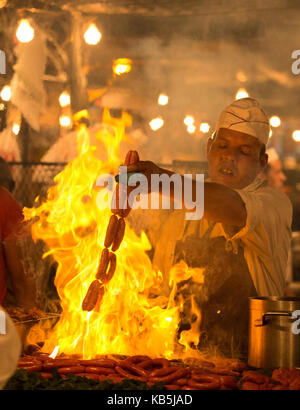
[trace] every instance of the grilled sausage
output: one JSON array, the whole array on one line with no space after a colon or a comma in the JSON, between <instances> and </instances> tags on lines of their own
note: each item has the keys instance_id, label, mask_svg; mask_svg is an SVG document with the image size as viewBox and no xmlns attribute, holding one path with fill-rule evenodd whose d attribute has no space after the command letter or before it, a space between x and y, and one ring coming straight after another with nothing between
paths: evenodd
<instances>
[{"instance_id":1,"label":"grilled sausage","mask_svg":"<svg viewBox=\"0 0 300 410\"><path fill-rule=\"evenodd\" d=\"M124 237L125 231L125 220L124 218L120 218L118 222L117 232L116 233L112 246L112 251L114 252L119 249L119 247Z\"/></svg>"},{"instance_id":2,"label":"grilled sausage","mask_svg":"<svg viewBox=\"0 0 300 410\"><path fill-rule=\"evenodd\" d=\"M134 164L139 161L139 156L137 151L136 151L130 150L132 151L128 151L125 158L124 165L130 165Z\"/></svg>"},{"instance_id":3,"label":"grilled sausage","mask_svg":"<svg viewBox=\"0 0 300 410\"><path fill-rule=\"evenodd\" d=\"M109 268L105 276L103 277L102 282L102 283L107 284L112 278L115 272L116 268L116 256L114 253L110 252L109 257Z\"/></svg>"},{"instance_id":4,"label":"grilled sausage","mask_svg":"<svg viewBox=\"0 0 300 410\"><path fill-rule=\"evenodd\" d=\"M104 248L101 254L100 262L99 263L98 270L96 276L97 279L102 280L102 279L106 273L109 262L109 250L106 248Z\"/></svg>"},{"instance_id":5,"label":"grilled sausage","mask_svg":"<svg viewBox=\"0 0 300 410\"><path fill-rule=\"evenodd\" d=\"M86 295L82 303L82 310L87 311L92 311L95 306L98 300L98 299L100 292L100 288L102 287L101 283L98 280L94 280L90 285Z\"/></svg>"},{"instance_id":6,"label":"grilled sausage","mask_svg":"<svg viewBox=\"0 0 300 410\"><path fill-rule=\"evenodd\" d=\"M116 215L112 215L110 218L108 225L104 242L104 246L107 248L109 248L112 244L115 238L116 232L117 234L118 224L118 218Z\"/></svg>"}]
</instances>

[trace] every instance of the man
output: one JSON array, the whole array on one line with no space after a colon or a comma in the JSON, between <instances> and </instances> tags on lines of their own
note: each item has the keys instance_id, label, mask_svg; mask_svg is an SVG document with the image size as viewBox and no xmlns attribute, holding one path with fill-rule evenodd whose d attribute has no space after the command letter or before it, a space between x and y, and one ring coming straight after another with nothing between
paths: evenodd
<instances>
[{"instance_id":1,"label":"man","mask_svg":"<svg viewBox=\"0 0 300 410\"><path fill-rule=\"evenodd\" d=\"M204 282L202 286L194 286L196 281L190 281L190 289L196 293L198 306L201 310L200 346L209 348L213 345L226 354L244 355L247 349L248 329L248 298L258 296L282 296L284 289L284 278L287 261L291 232L292 207L289 200L283 193L268 186L258 176L266 165L268 159L265 150L269 135L269 120L257 101L249 97L235 101L222 112L218 120L214 134L207 142L207 155L210 180L204 183L204 214L201 220L185 221L185 212L174 210L162 229L161 236L156 246L153 262L162 272L167 285L169 279L168 275L173 265L183 260L192 268L203 268ZM148 161L141 161L137 164L128 166L128 172L143 172L150 182L152 174L173 174ZM195 320L190 318L181 326L184 330ZM185 296L189 293L185 285ZM194 191L197 183L193 182Z\"/></svg>"},{"instance_id":2,"label":"man","mask_svg":"<svg viewBox=\"0 0 300 410\"><path fill-rule=\"evenodd\" d=\"M282 190L284 185L285 180L286 182L286 177L284 173L283 174L282 164L280 159L275 149L271 148L266 151L266 152L268 156L268 163L261 174L260 173L261 178L266 180L267 181L269 186Z\"/></svg>"}]
</instances>

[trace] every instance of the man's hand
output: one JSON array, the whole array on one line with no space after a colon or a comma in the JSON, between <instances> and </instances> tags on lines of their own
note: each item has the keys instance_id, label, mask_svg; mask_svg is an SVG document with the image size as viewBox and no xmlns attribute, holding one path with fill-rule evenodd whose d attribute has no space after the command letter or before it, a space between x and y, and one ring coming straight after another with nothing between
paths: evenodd
<instances>
[{"instance_id":1,"label":"man's hand","mask_svg":"<svg viewBox=\"0 0 300 410\"><path fill-rule=\"evenodd\" d=\"M163 169L159 167L154 163L150 161L140 161L136 163L131 165L127 165L127 172L130 173L142 173L147 178L148 186L148 193L151 193L151 176L154 175L160 175L164 174L171 175L173 174L173 172Z\"/></svg>"}]
</instances>

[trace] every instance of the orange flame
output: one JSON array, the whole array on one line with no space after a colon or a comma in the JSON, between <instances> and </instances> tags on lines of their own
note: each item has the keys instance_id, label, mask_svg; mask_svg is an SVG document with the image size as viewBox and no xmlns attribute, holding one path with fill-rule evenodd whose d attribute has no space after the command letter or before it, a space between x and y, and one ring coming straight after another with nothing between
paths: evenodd
<instances>
[{"instance_id":1,"label":"orange flame","mask_svg":"<svg viewBox=\"0 0 300 410\"><path fill-rule=\"evenodd\" d=\"M125 137L125 127L131 124L131 117L124 112L121 119L112 118L108 110L104 110L103 121L106 125L97 135L107 153L107 160L102 162L94 156L95 148L89 144L89 135L85 125L80 125L77 138L78 154L54 180L57 184L48 190L47 200L37 207L23 209L26 220L36 219L32 226L32 235L34 240L41 239L47 244L49 250L44 256L51 254L58 264L55 280L55 285L59 294L62 311L60 319L44 344L43 351L51 353L53 358L58 354L77 354L86 359L105 354L119 354L126 355L141 354L156 357L174 357L176 349L176 333L178 328L180 307L175 304L174 299L176 283L192 273L187 267L174 268L171 284L174 288L169 298L152 296L158 294L162 278L161 273L154 270L146 251L152 248L144 232L139 238L127 224L123 241L117 252L117 269L111 281L106 285L106 289L101 305L90 312L83 311L81 305L90 284L95 278L108 223L111 213L109 205L98 207L99 192L103 193L102 189L95 188L95 182L99 175L116 172L121 162L119 158L119 145ZM191 339L185 335L182 339L182 343L187 349ZM102 200L111 196L111 192L107 190L101 195Z\"/></svg>"}]
</instances>

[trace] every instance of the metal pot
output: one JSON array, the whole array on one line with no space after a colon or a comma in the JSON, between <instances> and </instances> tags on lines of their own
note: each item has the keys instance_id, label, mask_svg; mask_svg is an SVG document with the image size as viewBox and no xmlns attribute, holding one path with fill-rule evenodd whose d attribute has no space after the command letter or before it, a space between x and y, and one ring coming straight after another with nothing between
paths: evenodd
<instances>
[{"instance_id":1,"label":"metal pot","mask_svg":"<svg viewBox=\"0 0 300 410\"><path fill-rule=\"evenodd\" d=\"M300 298L254 297L249 299L249 336L248 359L248 365L257 368L269 369L279 367L291 368L292 367L300 368Z\"/></svg>"}]
</instances>

